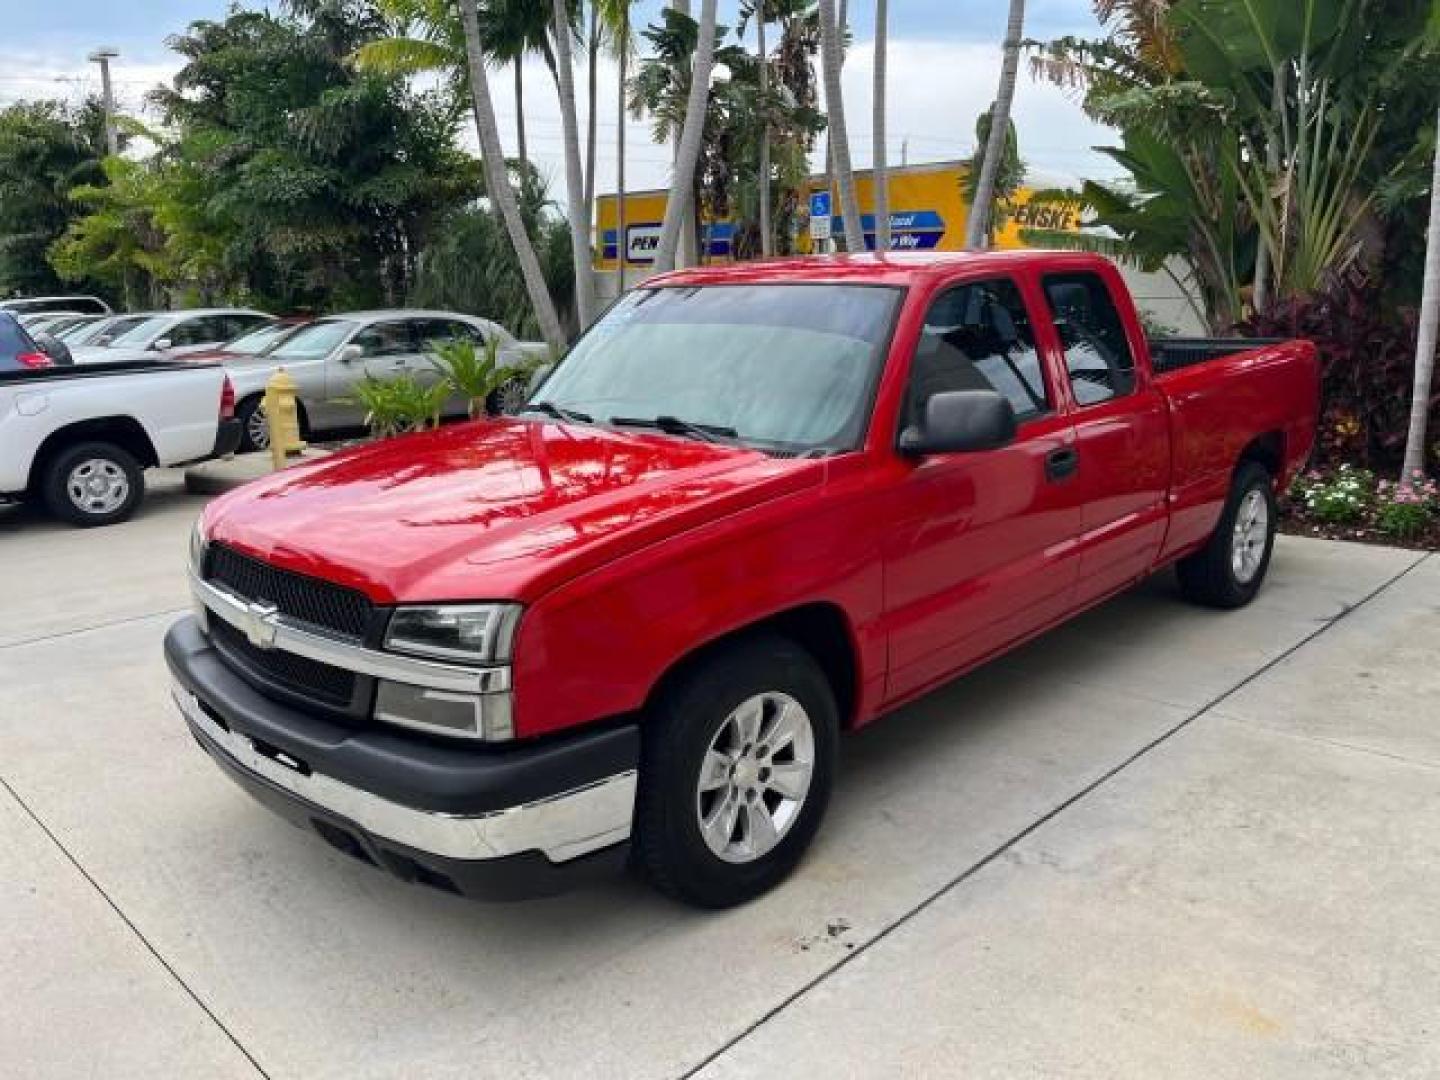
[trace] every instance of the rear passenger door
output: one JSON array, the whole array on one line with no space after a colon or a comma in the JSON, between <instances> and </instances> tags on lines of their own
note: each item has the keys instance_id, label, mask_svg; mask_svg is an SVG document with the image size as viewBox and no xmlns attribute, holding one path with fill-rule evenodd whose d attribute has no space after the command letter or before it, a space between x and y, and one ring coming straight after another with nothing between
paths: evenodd
<instances>
[{"instance_id":1,"label":"rear passenger door","mask_svg":"<svg viewBox=\"0 0 1440 1080\"><path fill-rule=\"evenodd\" d=\"M1152 567L1164 537L1169 476L1169 421L1166 403L1135 359L1144 342L1133 341L1114 298L1119 275L1086 271L1044 275L1041 286L1058 335L1072 403L1077 461L1077 489L1081 499L1080 562L1076 604L1083 605L1132 584Z\"/></svg>"},{"instance_id":2,"label":"rear passenger door","mask_svg":"<svg viewBox=\"0 0 1440 1080\"><path fill-rule=\"evenodd\" d=\"M1042 362L1028 305L1019 284L1006 276L950 286L931 301L912 362L901 429L920 416L930 395L946 391L995 389L1010 400L1020 426L1012 444L992 451L932 455L915 462L895 488L885 536L885 599L890 647L890 698L915 693L1060 618L1071 605L1077 570L1072 550L1079 525L1078 503L1068 467L1074 438Z\"/></svg>"}]
</instances>

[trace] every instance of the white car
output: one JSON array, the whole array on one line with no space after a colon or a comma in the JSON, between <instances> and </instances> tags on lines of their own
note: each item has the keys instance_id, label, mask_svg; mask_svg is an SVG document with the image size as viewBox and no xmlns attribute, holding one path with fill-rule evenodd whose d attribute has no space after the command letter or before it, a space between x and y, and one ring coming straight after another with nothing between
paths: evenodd
<instances>
[{"instance_id":1,"label":"white car","mask_svg":"<svg viewBox=\"0 0 1440 1080\"><path fill-rule=\"evenodd\" d=\"M241 433L233 415L234 392L222 366L164 363L155 359L86 368L17 366L17 370L0 370L0 500L38 499L57 517L81 526L108 525L128 518L144 495L143 468L179 465L233 452Z\"/></svg>"},{"instance_id":2,"label":"white car","mask_svg":"<svg viewBox=\"0 0 1440 1080\"><path fill-rule=\"evenodd\" d=\"M237 396L236 414L243 427L241 446L244 450L264 449L270 443L262 396L268 380L282 365L297 384L302 424L307 434L351 428L364 424L365 410L354 398L355 386L367 375L384 381L408 374L423 383L438 381L441 377L432 360L437 347L448 340L471 340L478 348L493 340L499 341L499 362L508 367L545 359L550 353L543 343L519 342L504 328L489 320L451 312L392 309L334 315L301 326L273 348L258 355L238 356L223 352L218 354L234 382ZM488 404L493 412L504 411L524 389L524 379L518 379L499 390ZM446 407L446 415L465 415L468 403L456 398Z\"/></svg>"},{"instance_id":3,"label":"white car","mask_svg":"<svg viewBox=\"0 0 1440 1080\"><path fill-rule=\"evenodd\" d=\"M214 347L262 324L274 321L273 316L248 309L213 308L170 312L157 312L112 339L104 346L86 346L73 349L76 364L108 363L145 358L161 354L171 358Z\"/></svg>"}]
</instances>

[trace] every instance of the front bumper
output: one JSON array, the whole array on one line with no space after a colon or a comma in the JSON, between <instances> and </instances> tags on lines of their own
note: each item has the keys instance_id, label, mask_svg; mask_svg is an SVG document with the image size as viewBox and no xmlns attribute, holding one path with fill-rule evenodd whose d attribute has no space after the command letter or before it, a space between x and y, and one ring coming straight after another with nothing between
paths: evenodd
<instances>
[{"instance_id":1,"label":"front bumper","mask_svg":"<svg viewBox=\"0 0 1440 1080\"><path fill-rule=\"evenodd\" d=\"M165 640L166 658L175 680L174 698L199 744L245 790L290 821L317 832L335 847L404 878L470 896L507 898L558 892L597 872L609 873L623 861L633 813L639 748L638 727L628 724L537 743L499 748L452 744L377 728L357 728L287 707L260 694L223 663L191 617L173 625Z\"/></svg>"}]
</instances>

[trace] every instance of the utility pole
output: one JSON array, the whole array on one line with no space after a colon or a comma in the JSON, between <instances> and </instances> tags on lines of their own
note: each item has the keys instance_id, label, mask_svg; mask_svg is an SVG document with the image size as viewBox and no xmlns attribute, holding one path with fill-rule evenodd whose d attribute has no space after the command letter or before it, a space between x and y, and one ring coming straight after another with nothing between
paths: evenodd
<instances>
[{"instance_id":1,"label":"utility pole","mask_svg":"<svg viewBox=\"0 0 1440 1080\"><path fill-rule=\"evenodd\" d=\"M119 51L112 47L102 47L89 54L88 61L100 64L102 84L102 97L106 140L108 154L113 157L119 153L118 134L115 122L115 109L109 61L119 56Z\"/></svg>"}]
</instances>

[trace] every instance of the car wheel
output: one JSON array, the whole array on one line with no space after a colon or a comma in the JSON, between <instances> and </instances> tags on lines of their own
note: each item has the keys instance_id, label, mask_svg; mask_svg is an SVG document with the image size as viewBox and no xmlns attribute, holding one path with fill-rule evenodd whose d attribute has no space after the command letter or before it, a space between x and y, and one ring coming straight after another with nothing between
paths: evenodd
<instances>
[{"instance_id":1,"label":"car wheel","mask_svg":"<svg viewBox=\"0 0 1440 1080\"><path fill-rule=\"evenodd\" d=\"M633 847L636 866L659 889L687 903L709 908L729 907L757 897L784 879L801 859L824 816L835 772L838 713L829 682L810 654L789 639L767 635L739 642L702 660L673 682L655 701L645 717Z\"/></svg>"},{"instance_id":2,"label":"car wheel","mask_svg":"<svg viewBox=\"0 0 1440 1080\"><path fill-rule=\"evenodd\" d=\"M236 408L236 416L241 426L240 452L250 452L267 450L270 445L270 435L268 421L264 408L262 395L254 395L243 400Z\"/></svg>"},{"instance_id":3,"label":"car wheel","mask_svg":"<svg viewBox=\"0 0 1440 1080\"><path fill-rule=\"evenodd\" d=\"M528 380L517 377L505 383L490 394L486 401L486 411L490 416L510 415L519 411L525 403L528 395Z\"/></svg>"},{"instance_id":4,"label":"car wheel","mask_svg":"<svg viewBox=\"0 0 1440 1080\"><path fill-rule=\"evenodd\" d=\"M1267 573L1276 533L1277 511L1273 479L1264 467L1254 462L1244 462L1236 472L1229 497L1218 524L1206 547L1177 563L1177 572L1183 594L1193 603L1231 610L1248 604L1258 592Z\"/></svg>"},{"instance_id":5,"label":"car wheel","mask_svg":"<svg viewBox=\"0 0 1440 1080\"><path fill-rule=\"evenodd\" d=\"M48 509L56 517L81 526L103 526L123 521L131 515L145 493L143 473L135 458L123 448L108 443L91 442L76 445L60 452L47 463L41 482L41 492Z\"/></svg>"}]
</instances>

